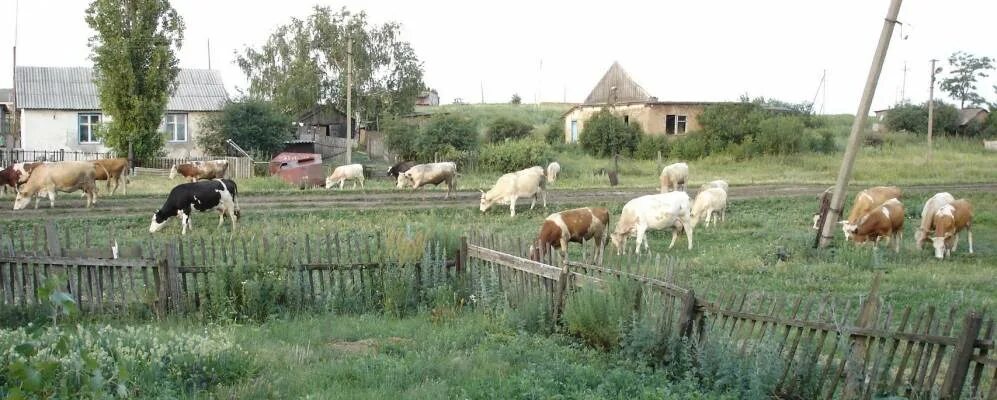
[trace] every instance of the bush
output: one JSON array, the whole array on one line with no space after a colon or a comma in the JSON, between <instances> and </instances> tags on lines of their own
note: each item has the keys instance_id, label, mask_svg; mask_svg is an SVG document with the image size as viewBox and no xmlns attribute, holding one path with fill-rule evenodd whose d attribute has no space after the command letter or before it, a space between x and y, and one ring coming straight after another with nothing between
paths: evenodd
<instances>
[{"instance_id":1,"label":"bush","mask_svg":"<svg viewBox=\"0 0 997 400\"><path fill-rule=\"evenodd\" d=\"M617 154L631 156L636 149L640 138L641 132L638 125L628 125L619 117L614 115L606 108L586 120L579 138L580 145L588 154L599 157L607 157Z\"/></svg>"},{"instance_id":2,"label":"bush","mask_svg":"<svg viewBox=\"0 0 997 400\"><path fill-rule=\"evenodd\" d=\"M710 154L708 143L709 139L704 132L689 132L686 136L673 141L670 145L670 158L685 160L693 160L705 157Z\"/></svg>"},{"instance_id":3,"label":"bush","mask_svg":"<svg viewBox=\"0 0 997 400\"><path fill-rule=\"evenodd\" d=\"M419 128L416 124L406 121L398 119L393 119L381 123L382 130L385 134L385 140L386 146L403 160L415 160L418 156L418 150L416 146L416 141L420 133Z\"/></svg>"},{"instance_id":4,"label":"bush","mask_svg":"<svg viewBox=\"0 0 997 400\"><path fill-rule=\"evenodd\" d=\"M669 153L669 142L668 138L662 135L641 135L637 148L634 154L634 158L646 160L656 160L660 151L661 157L667 157Z\"/></svg>"},{"instance_id":5,"label":"bush","mask_svg":"<svg viewBox=\"0 0 997 400\"><path fill-rule=\"evenodd\" d=\"M611 281L607 290L601 291L591 287L585 287L568 298L563 317L568 332L576 335L589 344L602 350L617 349L633 324L635 307L640 287L630 280Z\"/></svg>"},{"instance_id":6,"label":"bush","mask_svg":"<svg viewBox=\"0 0 997 400\"><path fill-rule=\"evenodd\" d=\"M799 153L805 148L808 143L804 135L804 124L801 118L783 116L763 120L759 123L758 132L754 135L749 156L762 155L783 155Z\"/></svg>"},{"instance_id":7,"label":"bush","mask_svg":"<svg viewBox=\"0 0 997 400\"><path fill-rule=\"evenodd\" d=\"M564 120L559 118L554 120L549 123L546 129L545 135L544 137L547 144L554 145L562 144L565 142L564 135Z\"/></svg>"},{"instance_id":8,"label":"bush","mask_svg":"<svg viewBox=\"0 0 997 400\"><path fill-rule=\"evenodd\" d=\"M435 156L455 152L453 151L463 152L476 150L478 146L477 128L474 122L467 118L455 115L436 114L430 119L429 123L420 129L420 133L415 140L415 146L418 150L418 158L422 160L432 160Z\"/></svg>"},{"instance_id":9,"label":"bush","mask_svg":"<svg viewBox=\"0 0 997 400\"><path fill-rule=\"evenodd\" d=\"M508 140L513 140L525 138L531 133L533 128L531 125L521 121L504 117L499 117L488 124L486 135L488 142L492 143L496 143Z\"/></svg>"},{"instance_id":10,"label":"bush","mask_svg":"<svg viewBox=\"0 0 997 400\"><path fill-rule=\"evenodd\" d=\"M231 139L245 150L261 153L269 156L278 152L283 149L285 141L291 138L293 133L292 119L288 116L283 114L269 102L257 100L245 100L226 103L221 112L210 115L201 126L201 131L197 137L197 143L207 154L224 155L229 151L225 140Z\"/></svg>"},{"instance_id":11,"label":"bush","mask_svg":"<svg viewBox=\"0 0 997 400\"><path fill-rule=\"evenodd\" d=\"M506 173L516 171L533 166L545 167L547 162L553 159L553 149L545 142L534 139L518 140L486 145L482 147L477 163L477 169L484 171Z\"/></svg>"},{"instance_id":12,"label":"bush","mask_svg":"<svg viewBox=\"0 0 997 400\"><path fill-rule=\"evenodd\" d=\"M883 124L890 130L896 132L905 131L920 134L927 134L928 117L927 102L917 105L906 103L897 105L888 111ZM934 133L942 133L957 134L959 130L958 122L959 118L959 111L953 106L936 100L934 108Z\"/></svg>"},{"instance_id":13,"label":"bush","mask_svg":"<svg viewBox=\"0 0 997 400\"><path fill-rule=\"evenodd\" d=\"M997 139L997 109L989 114L983 126L981 131L980 136L987 139Z\"/></svg>"},{"instance_id":14,"label":"bush","mask_svg":"<svg viewBox=\"0 0 997 400\"><path fill-rule=\"evenodd\" d=\"M720 148L710 149L716 151L722 150L726 145L739 143L745 138L758 132L761 121L770 117L770 113L764 110L759 104L743 102L707 106L699 117L698 120L704 131Z\"/></svg>"}]
</instances>

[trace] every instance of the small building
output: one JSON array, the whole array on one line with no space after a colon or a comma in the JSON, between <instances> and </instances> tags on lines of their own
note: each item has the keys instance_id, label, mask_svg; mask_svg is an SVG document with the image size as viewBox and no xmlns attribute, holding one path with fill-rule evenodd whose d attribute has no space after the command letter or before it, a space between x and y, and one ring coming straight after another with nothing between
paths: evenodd
<instances>
[{"instance_id":1,"label":"small building","mask_svg":"<svg viewBox=\"0 0 997 400\"><path fill-rule=\"evenodd\" d=\"M311 142L314 146L314 152L330 158L345 151L347 133L346 124L346 114L334 106L327 104L318 104L295 117L297 128L294 140L304 142ZM353 136L355 141L357 121L351 120Z\"/></svg>"},{"instance_id":2,"label":"small building","mask_svg":"<svg viewBox=\"0 0 997 400\"><path fill-rule=\"evenodd\" d=\"M564 120L564 138L567 143L577 142L586 120L602 110L607 108L616 115L620 115L626 123L637 122L646 135L680 135L701 129L698 119L707 106L718 103L691 101L659 101L633 80L630 75L615 61L583 103L573 107L563 114Z\"/></svg>"},{"instance_id":3,"label":"small building","mask_svg":"<svg viewBox=\"0 0 997 400\"><path fill-rule=\"evenodd\" d=\"M430 89L421 92L417 97L415 103L416 106L438 106L440 103L440 99L438 93L435 89Z\"/></svg>"},{"instance_id":4,"label":"small building","mask_svg":"<svg viewBox=\"0 0 997 400\"><path fill-rule=\"evenodd\" d=\"M15 81L20 128L20 146L28 150L65 150L95 152L105 152L109 151L97 134L102 123L107 123L110 117L104 114L101 109L98 89L95 83L92 69L84 67L39 67L25 66L16 68ZM214 70L192 69L181 69L178 78L178 86L169 99L159 130L166 136L165 151L169 157L195 157L205 155L196 145L199 126L208 116L221 110L228 99L220 73Z\"/></svg>"},{"instance_id":5,"label":"small building","mask_svg":"<svg viewBox=\"0 0 997 400\"><path fill-rule=\"evenodd\" d=\"M885 120L888 113L891 109L883 109L879 110L874 110L874 117L872 127L872 132L877 133L885 131Z\"/></svg>"},{"instance_id":6,"label":"small building","mask_svg":"<svg viewBox=\"0 0 997 400\"><path fill-rule=\"evenodd\" d=\"M989 113L988 109L980 108L965 108L960 110L959 119L959 128L964 128L971 123L974 122L981 124L985 123Z\"/></svg>"}]
</instances>

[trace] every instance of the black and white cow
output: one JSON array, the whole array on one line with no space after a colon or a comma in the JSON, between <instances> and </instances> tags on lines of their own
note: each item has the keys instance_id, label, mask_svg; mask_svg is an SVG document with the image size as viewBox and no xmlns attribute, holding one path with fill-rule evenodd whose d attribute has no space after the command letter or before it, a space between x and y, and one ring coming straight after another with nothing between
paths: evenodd
<instances>
[{"instance_id":1,"label":"black and white cow","mask_svg":"<svg viewBox=\"0 0 997 400\"><path fill-rule=\"evenodd\" d=\"M153 215L149 231L153 233L160 231L170 217L177 216L181 217L182 234L186 234L187 230L192 228L190 220L192 208L202 212L212 209L218 210L220 214L218 227L222 226L226 213L232 222L233 232L236 227L236 222L240 215L240 210L236 199L237 189L236 183L229 179L213 179L181 184L172 189L164 205Z\"/></svg>"}]
</instances>

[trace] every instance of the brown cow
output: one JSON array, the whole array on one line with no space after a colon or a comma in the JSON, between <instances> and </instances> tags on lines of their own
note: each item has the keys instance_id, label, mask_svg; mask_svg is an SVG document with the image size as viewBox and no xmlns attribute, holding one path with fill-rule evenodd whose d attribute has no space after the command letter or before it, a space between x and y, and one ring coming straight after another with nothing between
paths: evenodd
<instances>
[{"instance_id":1,"label":"brown cow","mask_svg":"<svg viewBox=\"0 0 997 400\"><path fill-rule=\"evenodd\" d=\"M123 194L127 195L127 171L129 166L129 162L127 158L114 158L112 159L102 159L92 161L95 167L95 180L102 180L106 181L106 188L113 195L121 184L124 183ZM115 182L113 190L111 188L111 180Z\"/></svg>"},{"instance_id":2,"label":"brown cow","mask_svg":"<svg viewBox=\"0 0 997 400\"><path fill-rule=\"evenodd\" d=\"M601 264L607 237L609 221L609 210L601 207L586 207L563 211L549 215L542 224L538 237L529 250L529 257L535 261L540 261L549 247L560 250L562 259L567 260L567 246L569 242L582 243L586 240L594 240L593 260Z\"/></svg>"},{"instance_id":3,"label":"brown cow","mask_svg":"<svg viewBox=\"0 0 997 400\"><path fill-rule=\"evenodd\" d=\"M16 170L12 164L0 171L0 195L6 196L6 190L9 185L12 188L16 191L19 185L20 171Z\"/></svg>"},{"instance_id":4,"label":"brown cow","mask_svg":"<svg viewBox=\"0 0 997 400\"><path fill-rule=\"evenodd\" d=\"M228 165L228 160L213 160L209 161L194 161L187 163L174 165L170 170L169 179L173 180L178 173L183 176L191 182L194 182L200 179L220 179L225 177Z\"/></svg>"},{"instance_id":5,"label":"brown cow","mask_svg":"<svg viewBox=\"0 0 997 400\"><path fill-rule=\"evenodd\" d=\"M932 239L932 243L935 250L935 257L939 259L950 256L952 251L956 250L958 242L958 235L964 228L968 234L969 253L973 254L973 245L971 228L973 215L972 206L966 199L959 199L943 206L936 211L933 217L933 224L935 228L935 234Z\"/></svg>"},{"instance_id":6,"label":"brown cow","mask_svg":"<svg viewBox=\"0 0 997 400\"><path fill-rule=\"evenodd\" d=\"M846 238L856 243L864 243L870 240L874 241L874 246L878 248L879 240L884 237L893 242L896 252L899 254L903 231L904 218L905 218L903 205L899 200L892 198L861 216L855 224L847 224L845 228Z\"/></svg>"},{"instance_id":7,"label":"brown cow","mask_svg":"<svg viewBox=\"0 0 997 400\"><path fill-rule=\"evenodd\" d=\"M91 207L96 202L97 194L94 178L95 172L94 165L88 162L76 161L67 161L63 162L46 163L33 169L27 182L21 186L15 199L14 210L24 209L30 202L31 198L37 196L35 203L37 209L40 196L47 195L50 201L50 206L54 208L55 195L56 191L67 192L73 192L81 189L87 199L87 208Z\"/></svg>"},{"instance_id":8,"label":"brown cow","mask_svg":"<svg viewBox=\"0 0 997 400\"><path fill-rule=\"evenodd\" d=\"M902 200L902 193L900 188L893 186L877 186L862 191L857 194L851 211L846 222L853 225L859 218L880 205L890 199Z\"/></svg>"}]
</instances>

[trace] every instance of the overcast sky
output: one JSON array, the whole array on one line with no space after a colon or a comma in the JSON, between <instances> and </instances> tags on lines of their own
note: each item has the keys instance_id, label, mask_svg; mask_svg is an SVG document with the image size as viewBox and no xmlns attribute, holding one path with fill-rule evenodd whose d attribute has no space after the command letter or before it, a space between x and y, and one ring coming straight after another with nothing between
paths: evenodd
<instances>
[{"instance_id":1,"label":"overcast sky","mask_svg":"<svg viewBox=\"0 0 997 400\"><path fill-rule=\"evenodd\" d=\"M350 0L336 2L309 0L253 1L201 0L173 0L174 5L186 22L185 42L179 56L183 67L207 68L210 38L212 67L221 71L231 96L247 82L233 62L235 52L247 46L259 46L275 28L295 16L304 18L315 4L366 11L374 22L397 21L424 64L426 84L438 90L444 104L461 97L465 102L480 102L483 85L485 102L507 102L514 92L525 100L581 102L615 59L646 89L661 100L690 101L736 100L743 93L797 102L813 100L824 70L827 74L825 113L855 113L889 0L798 0L590 1L412 1ZM927 100L931 57L944 60L956 50L997 58L992 19L997 13L997 0L907 0L898 19L905 24L896 30L872 109L886 108L901 98L906 61L906 97L916 102ZM87 38L92 34L83 19L87 0L20 0L18 64L38 66L90 66ZM11 87L15 0L0 1L0 87ZM979 86L986 99L997 102L993 75ZM816 96L819 110L825 96Z\"/></svg>"}]
</instances>

